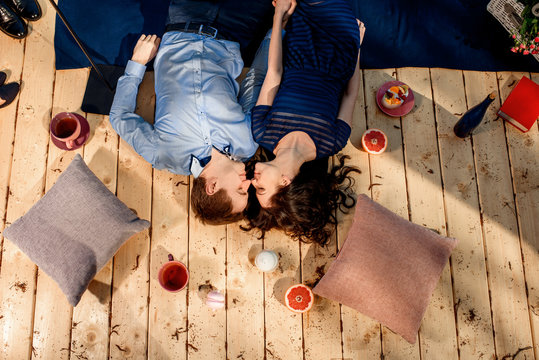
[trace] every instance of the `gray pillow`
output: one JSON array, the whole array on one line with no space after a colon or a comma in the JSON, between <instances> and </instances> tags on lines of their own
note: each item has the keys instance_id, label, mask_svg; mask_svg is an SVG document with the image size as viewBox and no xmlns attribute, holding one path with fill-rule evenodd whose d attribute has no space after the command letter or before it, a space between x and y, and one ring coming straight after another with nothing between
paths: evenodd
<instances>
[{"instance_id":1,"label":"gray pillow","mask_svg":"<svg viewBox=\"0 0 539 360\"><path fill-rule=\"evenodd\" d=\"M150 223L139 218L109 190L92 172L86 165L80 155L77 155L68 167L60 176L52 188L25 214L4 231L4 237L16 244L37 266L55 280L66 296L71 305L76 306L91 281L100 269L105 266L125 241L135 234L149 227Z\"/></svg>"}]
</instances>

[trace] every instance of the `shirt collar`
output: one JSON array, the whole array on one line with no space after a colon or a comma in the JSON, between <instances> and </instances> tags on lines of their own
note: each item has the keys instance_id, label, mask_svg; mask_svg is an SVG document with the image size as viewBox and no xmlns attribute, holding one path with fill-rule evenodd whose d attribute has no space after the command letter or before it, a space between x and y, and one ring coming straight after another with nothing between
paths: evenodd
<instances>
[{"instance_id":1,"label":"shirt collar","mask_svg":"<svg viewBox=\"0 0 539 360\"><path fill-rule=\"evenodd\" d=\"M232 160L238 162L244 160L240 157L236 156L235 155L231 153L230 148L232 146L228 145L222 149L222 150L215 147L214 148L227 157Z\"/></svg>"},{"instance_id":2,"label":"shirt collar","mask_svg":"<svg viewBox=\"0 0 539 360\"><path fill-rule=\"evenodd\" d=\"M211 156L206 157L199 159L195 156L191 154L191 159L190 170L191 174L196 178L199 177L204 168L209 162L211 160Z\"/></svg>"}]
</instances>

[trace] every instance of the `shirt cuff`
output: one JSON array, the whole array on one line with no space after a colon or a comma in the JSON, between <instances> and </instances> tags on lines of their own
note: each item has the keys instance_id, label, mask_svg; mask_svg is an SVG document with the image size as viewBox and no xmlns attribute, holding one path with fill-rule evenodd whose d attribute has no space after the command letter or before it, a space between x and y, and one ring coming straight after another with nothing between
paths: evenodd
<instances>
[{"instance_id":1,"label":"shirt cuff","mask_svg":"<svg viewBox=\"0 0 539 360\"><path fill-rule=\"evenodd\" d=\"M128 75L137 77L141 79L144 77L144 74L146 70L146 66L134 61L130 60L129 60L126 67L125 72Z\"/></svg>"}]
</instances>

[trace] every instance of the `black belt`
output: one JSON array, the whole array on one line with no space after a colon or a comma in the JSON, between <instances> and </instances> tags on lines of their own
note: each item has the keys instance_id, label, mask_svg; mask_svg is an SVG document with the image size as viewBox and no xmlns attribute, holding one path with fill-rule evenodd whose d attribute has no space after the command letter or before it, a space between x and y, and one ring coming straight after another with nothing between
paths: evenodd
<instances>
[{"instance_id":1,"label":"black belt","mask_svg":"<svg viewBox=\"0 0 539 360\"><path fill-rule=\"evenodd\" d=\"M218 33L218 29L215 28L206 24L190 22L185 23L178 23L168 24L165 29L165 32L172 31L179 31L189 33L193 33L209 37L210 38L214 38L218 40L226 40L226 38L222 36Z\"/></svg>"}]
</instances>

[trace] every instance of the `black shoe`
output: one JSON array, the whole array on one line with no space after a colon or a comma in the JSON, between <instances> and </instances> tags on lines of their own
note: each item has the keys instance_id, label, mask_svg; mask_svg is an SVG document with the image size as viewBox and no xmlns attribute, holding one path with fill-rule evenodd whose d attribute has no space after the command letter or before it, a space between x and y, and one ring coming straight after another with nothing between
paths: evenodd
<instances>
[{"instance_id":1,"label":"black shoe","mask_svg":"<svg viewBox=\"0 0 539 360\"><path fill-rule=\"evenodd\" d=\"M0 71L0 86L1 86L6 82L4 81L8 78L7 77L6 73Z\"/></svg>"},{"instance_id":2,"label":"black shoe","mask_svg":"<svg viewBox=\"0 0 539 360\"><path fill-rule=\"evenodd\" d=\"M0 108L2 108L10 104L16 97L20 89L20 85L17 83L9 83L2 86L0 86L0 102L5 101L4 103L0 104Z\"/></svg>"},{"instance_id":3,"label":"black shoe","mask_svg":"<svg viewBox=\"0 0 539 360\"><path fill-rule=\"evenodd\" d=\"M3 2L9 6L16 14L25 19L31 21L35 21L41 18L42 14L41 8L37 0L3 0Z\"/></svg>"},{"instance_id":4,"label":"black shoe","mask_svg":"<svg viewBox=\"0 0 539 360\"><path fill-rule=\"evenodd\" d=\"M26 23L13 12L4 2L0 1L0 30L12 37L18 39L24 38L27 34L27 27Z\"/></svg>"}]
</instances>

